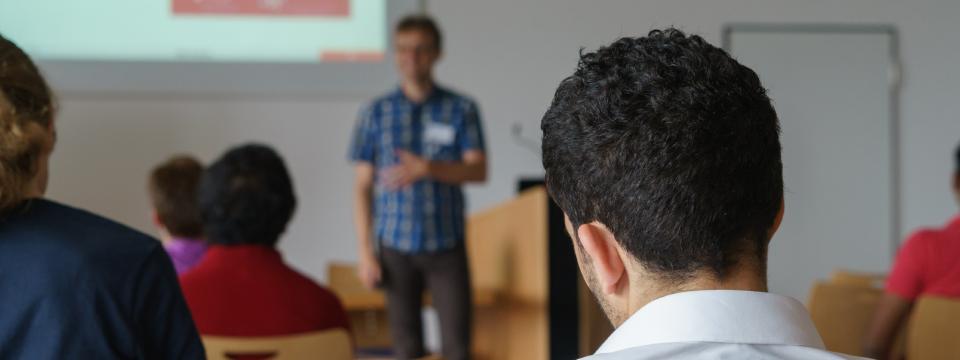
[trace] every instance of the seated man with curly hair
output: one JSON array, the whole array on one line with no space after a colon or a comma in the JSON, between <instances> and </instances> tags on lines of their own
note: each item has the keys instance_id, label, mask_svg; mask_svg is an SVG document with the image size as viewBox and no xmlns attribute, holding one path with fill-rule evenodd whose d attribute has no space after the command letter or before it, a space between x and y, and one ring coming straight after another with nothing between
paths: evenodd
<instances>
[{"instance_id":1,"label":"seated man with curly hair","mask_svg":"<svg viewBox=\"0 0 960 360\"><path fill-rule=\"evenodd\" d=\"M778 117L756 74L698 36L688 36L676 29L667 29L639 38L624 38L581 57L576 72L562 81L542 121L544 166L549 193L566 214L566 223L583 276L616 329L591 359L838 359L847 357L824 350L824 345L803 305L794 299L766 292L767 246L783 216L783 183Z\"/></svg>"}]
</instances>

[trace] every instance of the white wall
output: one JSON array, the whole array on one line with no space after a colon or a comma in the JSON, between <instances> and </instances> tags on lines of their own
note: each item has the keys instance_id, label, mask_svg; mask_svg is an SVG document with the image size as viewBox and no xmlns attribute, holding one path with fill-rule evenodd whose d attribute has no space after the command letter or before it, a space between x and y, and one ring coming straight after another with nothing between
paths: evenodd
<instances>
[{"instance_id":1,"label":"white wall","mask_svg":"<svg viewBox=\"0 0 960 360\"><path fill-rule=\"evenodd\" d=\"M655 27L674 25L696 33L719 45L721 25L730 22L801 22L890 23L900 28L906 80L902 99L903 219L905 231L917 226L940 224L957 209L948 192L951 153L960 138L960 101L955 101L960 93L960 49L954 34L960 33L960 2L948 0L848 0L841 3L824 0L605 1L557 0L525 1L505 0L430 0L428 10L439 18L448 38L446 56L438 71L439 80L473 95L481 104L492 160L491 180L487 185L469 189L470 209L480 209L511 197L517 176L542 174L539 158L510 140L510 124L522 123L528 137L539 137L539 121L559 80L573 71L580 46L591 49L620 37L642 34ZM174 152L192 152L209 161L229 145L249 140L268 141L280 149L292 169L301 204L281 247L290 262L323 280L328 260L352 260L355 254L349 212L350 169L345 159L348 136L358 107L364 99L185 99L173 97L85 96L81 94L62 95L61 139L53 164L52 197L103 213L145 231L150 231L143 177L152 165Z\"/></svg>"},{"instance_id":2,"label":"white wall","mask_svg":"<svg viewBox=\"0 0 960 360\"><path fill-rule=\"evenodd\" d=\"M321 279L328 259L352 259L353 253L349 213L351 173L346 161L347 140L359 102L354 100L300 101L296 100L280 101L137 99L76 99L66 96L62 101L63 111L58 123L60 137L52 168L51 197L91 209L147 232L153 231L148 218L149 206L146 193L146 175L152 167L174 153L189 152L209 163L229 146L249 141L272 143L285 158L292 174L299 202L295 217L281 245L289 261Z\"/></svg>"}]
</instances>

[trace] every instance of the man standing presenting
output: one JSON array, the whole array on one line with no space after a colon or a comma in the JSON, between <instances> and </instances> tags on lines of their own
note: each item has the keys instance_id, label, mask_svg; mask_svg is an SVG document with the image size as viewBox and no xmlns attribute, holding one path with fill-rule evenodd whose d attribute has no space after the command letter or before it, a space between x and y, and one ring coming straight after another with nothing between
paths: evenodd
<instances>
[{"instance_id":1,"label":"man standing presenting","mask_svg":"<svg viewBox=\"0 0 960 360\"><path fill-rule=\"evenodd\" d=\"M487 170L483 137L478 109L472 100L435 84L431 70L442 54L441 32L430 17L415 15L406 17L397 24L394 34L395 62L400 78L399 88L372 101L363 111L356 127L349 156L355 165L354 216L359 248L359 277L367 287L382 286L386 293L388 317L398 359L410 359L424 356L421 314L423 290L429 289L440 320L443 358L450 360L469 359L471 328L471 290L464 240L465 235L464 196L460 187L464 182L485 182Z\"/></svg>"}]
</instances>

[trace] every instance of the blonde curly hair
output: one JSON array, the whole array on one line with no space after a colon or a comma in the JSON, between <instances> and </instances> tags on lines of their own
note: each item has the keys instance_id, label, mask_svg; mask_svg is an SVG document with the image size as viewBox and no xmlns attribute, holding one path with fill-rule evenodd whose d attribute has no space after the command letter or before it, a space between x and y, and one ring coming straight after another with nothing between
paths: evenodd
<instances>
[{"instance_id":1,"label":"blonde curly hair","mask_svg":"<svg viewBox=\"0 0 960 360\"><path fill-rule=\"evenodd\" d=\"M39 170L39 160L52 145L52 139L49 133L52 124L54 112L54 99L51 91L33 61L16 44L0 35L0 212L16 206L26 198L29 187Z\"/></svg>"}]
</instances>

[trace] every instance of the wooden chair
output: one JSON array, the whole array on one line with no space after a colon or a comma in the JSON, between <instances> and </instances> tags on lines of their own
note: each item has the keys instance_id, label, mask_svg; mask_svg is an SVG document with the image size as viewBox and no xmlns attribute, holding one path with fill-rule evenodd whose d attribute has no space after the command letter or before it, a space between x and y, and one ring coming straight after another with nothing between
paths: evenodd
<instances>
[{"instance_id":1,"label":"wooden chair","mask_svg":"<svg viewBox=\"0 0 960 360\"><path fill-rule=\"evenodd\" d=\"M303 359L315 359L346 360L353 359L353 351L351 341L347 331L340 329L293 335L270 337L235 337L203 336L202 340L206 350L207 358L211 360L246 359L292 360Z\"/></svg>"},{"instance_id":2,"label":"wooden chair","mask_svg":"<svg viewBox=\"0 0 960 360\"><path fill-rule=\"evenodd\" d=\"M812 319L828 350L858 356L862 355L862 342L866 332L872 320L877 306L883 294L881 289L863 286L854 286L821 282L817 282L813 287L808 305Z\"/></svg>"},{"instance_id":3,"label":"wooden chair","mask_svg":"<svg viewBox=\"0 0 960 360\"><path fill-rule=\"evenodd\" d=\"M840 285L861 286L879 288L883 288L886 277L887 276L883 274L856 272L844 270L836 270L831 274L830 283Z\"/></svg>"},{"instance_id":4,"label":"wooden chair","mask_svg":"<svg viewBox=\"0 0 960 360\"><path fill-rule=\"evenodd\" d=\"M931 297L921 297L915 305L908 329L907 342L907 358L921 360L960 359L960 300Z\"/></svg>"},{"instance_id":5,"label":"wooden chair","mask_svg":"<svg viewBox=\"0 0 960 360\"><path fill-rule=\"evenodd\" d=\"M327 283L331 290L336 293L348 313L352 336L359 356L362 357L371 352L378 352L391 348L392 341L385 309L385 295L380 291L367 289L358 278L355 265L346 263L333 263L328 265L327 274Z\"/></svg>"}]
</instances>

